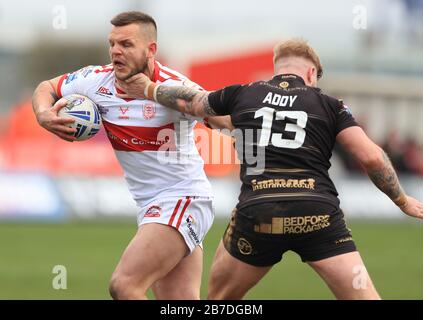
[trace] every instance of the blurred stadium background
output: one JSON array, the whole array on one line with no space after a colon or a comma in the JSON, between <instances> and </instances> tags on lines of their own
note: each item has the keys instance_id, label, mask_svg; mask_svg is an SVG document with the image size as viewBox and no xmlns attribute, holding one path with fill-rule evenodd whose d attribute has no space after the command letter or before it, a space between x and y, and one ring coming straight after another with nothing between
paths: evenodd
<instances>
[{"instance_id":1,"label":"blurred stadium background","mask_svg":"<svg viewBox=\"0 0 423 320\"><path fill-rule=\"evenodd\" d=\"M272 48L275 43L293 36L307 38L320 55L325 71L320 85L327 93L343 99L372 138L385 148L397 168L406 191L423 200L423 28L423 0L318 0L206 1L137 1L133 0L65 1L46 0L41 2L0 0L0 299L106 299L108 280L123 250L136 229L136 210L104 132L87 142L68 144L40 129L31 110L30 98L35 86L41 81L86 65L108 63L107 40L111 17L124 10L141 10L151 14L158 22L159 44L159 61L185 74L208 90L234 83L243 83L272 77ZM368 268L382 297L390 299L423 299L423 223L406 217L368 181L357 166L338 148L333 156L331 174L338 188L343 209ZM248 295L249 299L331 299L332 295L316 275L293 254L286 254L283 263L275 267L263 282ZM205 241L205 267L202 297L206 296L208 268L238 193L238 166L233 162L226 164L206 164L205 169L213 185L216 198L216 222ZM67 290L54 290L52 286L54 265L65 265L68 273ZM210 149L202 151L204 156L218 153L223 147L215 142L224 139L209 132Z\"/></svg>"}]
</instances>

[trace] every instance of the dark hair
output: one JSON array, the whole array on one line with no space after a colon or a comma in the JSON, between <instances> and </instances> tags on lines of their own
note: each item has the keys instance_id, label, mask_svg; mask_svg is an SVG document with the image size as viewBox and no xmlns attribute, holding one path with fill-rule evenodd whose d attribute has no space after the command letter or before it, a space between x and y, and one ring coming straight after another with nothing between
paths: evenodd
<instances>
[{"instance_id":1,"label":"dark hair","mask_svg":"<svg viewBox=\"0 0 423 320\"><path fill-rule=\"evenodd\" d=\"M149 15L139 11L129 11L127 12L123 12L117 15L110 21L112 25L117 26L125 26L134 23L145 24L149 24L153 25L155 30L157 31L157 26L155 20Z\"/></svg>"}]
</instances>

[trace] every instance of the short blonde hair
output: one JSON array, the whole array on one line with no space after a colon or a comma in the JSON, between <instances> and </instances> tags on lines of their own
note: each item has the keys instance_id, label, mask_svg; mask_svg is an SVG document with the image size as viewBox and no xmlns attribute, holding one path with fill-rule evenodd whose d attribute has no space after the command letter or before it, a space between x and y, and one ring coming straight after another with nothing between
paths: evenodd
<instances>
[{"instance_id":1,"label":"short blonde hair","mask_svg":"<svg viewBox=\"0 0 423 320\"><path fill-rule=\"evenodd\" d=\"M321 78L323 74L323 69L319 58L311 46L308 45L307 41L300 39L292 39L285 41L278 44L274 47L274 53L273 62L275 65L277 61L284 58L293 57L300 57L304 58L308 60L314 64L317 70L317 77Z\"/></svg>"}]
</instances>

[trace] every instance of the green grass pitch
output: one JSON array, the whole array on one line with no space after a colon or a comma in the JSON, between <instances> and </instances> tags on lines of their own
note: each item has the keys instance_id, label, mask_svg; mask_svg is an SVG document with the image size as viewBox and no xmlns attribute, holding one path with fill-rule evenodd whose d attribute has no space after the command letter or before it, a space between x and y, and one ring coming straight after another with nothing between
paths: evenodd
<instances>
[{"instance_id":1,"label":"green grass pitch","mask_svg":"<svg viewBox=\"0 0 423 320\"><path fill-rule=\"evenodd\" d=\"M108 280L121 254L136 230L136 222L69 222L61 224L0 223L0 299L109 299L108 290ZM417 222L380 223L365 221L351 221L349 225L366 265L381 296L386 299L423 299L423 223ZM317 275L292 252L285 254L281 263L275 266L259 285L252 289L246 299L333 299L332 295ZM226 225L226 221L217 220L204 243L205 250L202 298L206 296L208 272L214 252ZM52 281L55 275L51 271L55 265L64 265L67 269L67 290L55 290L52 286Z\"/></svg>"}]
</instances>

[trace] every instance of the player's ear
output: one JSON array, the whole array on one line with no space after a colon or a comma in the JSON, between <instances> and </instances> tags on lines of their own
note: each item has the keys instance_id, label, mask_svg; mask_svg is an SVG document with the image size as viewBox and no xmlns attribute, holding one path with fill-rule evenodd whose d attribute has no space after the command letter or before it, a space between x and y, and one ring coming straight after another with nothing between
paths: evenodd
<instances>
[{"instance_id":1,"label":"player's ear","mask_svg":"<svg viewBox=\"0 0 423 320\"><path fill-rule=\"evenodd\" d=\"M307 82L306 84L310 86L317 86L317 69L313 66L312 66L308 68L307 73Z\"/></svg>"},{"instance_id":2,"label":"player's ear","mask_svg":"<svg viewBox=\"0 0 423 320\"><path fill-rule=\"evenodd\" d=\"M150 44L148 46L148 56L146 57L150 58L154 57L156 55L157 49L157 43L155 42L150 42Z\"/></svg>"}]
</instances>

